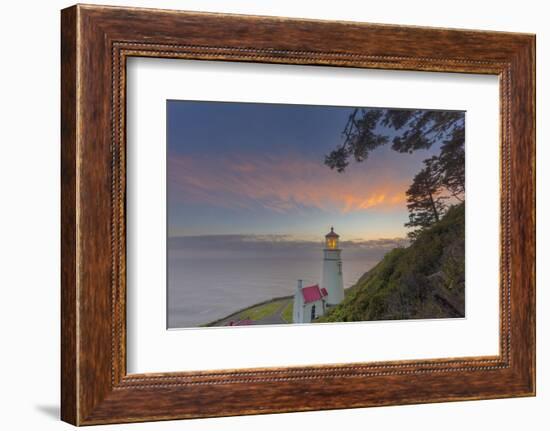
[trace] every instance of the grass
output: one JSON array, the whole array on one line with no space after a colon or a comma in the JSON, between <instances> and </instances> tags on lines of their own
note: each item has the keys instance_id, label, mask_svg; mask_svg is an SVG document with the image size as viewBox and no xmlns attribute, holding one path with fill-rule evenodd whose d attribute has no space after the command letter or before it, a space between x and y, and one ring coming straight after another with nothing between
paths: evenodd
<instances>
[{"instance_id":1,"label":"grass","mask_svg":"<svg viewBox=\"0 0 550 431\"><path fill-rule=\"evenodd\" d=\"M284 300L277 300L249 308L240 312L237 318L242 319L259 320L274 314L277 310L282 304Z\"/></svg>"},{"instance_id":2,"label":"grass","mask_svg":"<svg viewBox=\"0 0 550 431\"><path fill-rule=\"evenodd\" d=\"M294 301L290 300L287 305L284 309L281 314L283 319L288 323L293 323L293 305Z\"/></svg>"}]
</instances>

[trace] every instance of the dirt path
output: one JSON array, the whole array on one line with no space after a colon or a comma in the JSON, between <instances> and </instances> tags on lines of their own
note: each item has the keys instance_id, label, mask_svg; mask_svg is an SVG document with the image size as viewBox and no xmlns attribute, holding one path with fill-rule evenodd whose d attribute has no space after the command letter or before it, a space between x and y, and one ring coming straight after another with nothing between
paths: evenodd
<instances>
[{"instance_id":1,"label":"dirt path","mask_svg":"<svg viewBox=\"0 0 550 431\"><path fill-rule=\"evenodd\" d=\"M279 302L278 307L270 314L258 320L254 320L253 325L280 324L285 324L289 323L282 317L282 314L289 303L293 301L293 297L287 297L285 298L277 298L273 300ZM252 306L234 313L219 320L210 324L209 326L225 326L229 325L231 321L239 321L242 315L246 315L246 310L254 308L258 306L258 304Z\"/></svg>"},{"instance_id":2,"label":"dirt path","mask_svg":"<svg viewBox=\"0 0 550 431\"><path fill-rule=\"evenodd\" d=\"M284 310L291 300L290 298L286 300L282 301L281 305L270 315L258 320L254 323L255 325L276 324L284 324L288 323L283 319L282 314Z\"/></svg>"}]
</instances>

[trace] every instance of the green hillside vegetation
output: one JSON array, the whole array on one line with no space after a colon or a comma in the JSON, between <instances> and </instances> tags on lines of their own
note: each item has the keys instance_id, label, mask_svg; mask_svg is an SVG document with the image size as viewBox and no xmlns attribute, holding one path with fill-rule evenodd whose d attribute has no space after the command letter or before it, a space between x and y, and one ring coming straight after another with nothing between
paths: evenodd
<instances>
[{"instance_id":1,"label":"green hillside vegetation","mask_svg":"<svg viewBox=\"0 0 550 431\"><path fill-rule=\"evenodd\" d=\"M293 307L294 301L292 300L288 302L288 303L281 314L282 318L288 323L293 323Z\"/></svg>"},{"instance_id":2,"label":"green hillside vegetation","mask_svg":"<svg viewBox=\"0 0 550 431\"><path fill-rule=\"evenodd\" d=\"M281 306L284 301L280 300L276 300L278 301L268 302L254 306L243 311L238 314L237 319L242 319L259 320L271 315Z\"/></svg>"},{"instance_id":3,"label":"green hillside vegetation","mask_svg":"<svg viewBox=\"0 0 550 431\"><path fill-rule=\"evenodd\" d=\"M450 207L440 221L421 231L411 245L405 248L397 248L386 254L382 261L361 277L355 285L346 290L345 300L315 321L322 322L340 322L384 320L464 317L465 255L465 224L464 203Z\"/></svg>"}]
</instances>

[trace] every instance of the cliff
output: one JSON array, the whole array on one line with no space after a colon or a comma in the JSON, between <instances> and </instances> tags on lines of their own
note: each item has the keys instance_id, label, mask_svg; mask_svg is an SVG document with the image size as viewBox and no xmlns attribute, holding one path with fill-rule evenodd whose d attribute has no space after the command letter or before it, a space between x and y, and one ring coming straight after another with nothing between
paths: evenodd
<instances>
[{"instance_id":1,"label":"cliff","mask_svg":"<svg viewBox=\"0 0 550 431\"><path fill-rule=\"evenodd\" d=\"M464 203L450 208L442 219L420 234L415 241L405 248L397 248L386 254L382 261L361 277L355 285L347 289L344 301L316 321L321 322L339 322L381 320L465 317L465 224Z\"/></svg>"}]
</instances>

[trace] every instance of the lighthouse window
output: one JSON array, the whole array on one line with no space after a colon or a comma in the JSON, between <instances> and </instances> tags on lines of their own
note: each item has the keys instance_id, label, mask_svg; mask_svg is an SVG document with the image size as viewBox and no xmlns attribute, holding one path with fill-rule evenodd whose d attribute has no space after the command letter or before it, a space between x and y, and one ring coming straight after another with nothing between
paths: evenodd
<instances>
[{"instance_id":1,"label":"lighthouse window","mask_svg":"<svg viewBox=\"0 0 550 431\"><path fill-rule=\"evenodd\" d=\"M342 262L339 262L338 264L338 268L339 274L342 274Z\"/></svg>"},{"instance_id":2,"label":"lighthouse window","mask_svg":"<svg viewBox=\"0 0 550 431\"><path fill-rule=\"evenodd\" d=\"M313 321L315 318L315 305L312 305L311 312L311 320Z\"/></svg>"},{"instance_id":3,"label":"lighthouse window","mask_svg":"<svg viewBox=\"0 0 550 431\"><path fill-rule=\"evenodd\" d=\"M337 247L337 240L333 238L328 238L326 242L328 250L329 249L336 249Z\"/></svg>"}]
</instances>

